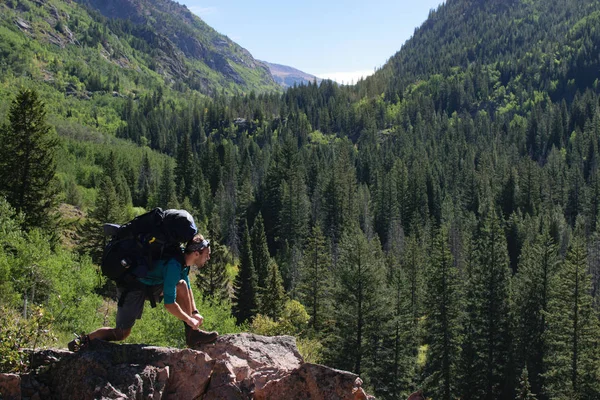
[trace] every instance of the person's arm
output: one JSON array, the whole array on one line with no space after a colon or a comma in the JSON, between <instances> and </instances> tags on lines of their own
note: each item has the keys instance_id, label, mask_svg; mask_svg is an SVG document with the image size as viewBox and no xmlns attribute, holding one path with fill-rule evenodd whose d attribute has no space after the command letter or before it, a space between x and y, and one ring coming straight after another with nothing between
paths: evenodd
<instances>
[{"instance_id":1,"label":"person's arm","mask_svg":"<svg viewBox=\"0 0 600 400\"><path fill-rule=\"evenodd\" d=\"M196 319L199 321L199 325L202 325L203 321L203 317L200 314L197 308L190 283L188 274L184 274L183 278L186 282L189 292L190 300L192 308L192 318Z\"/></svg>"},{"instance_id":2,"label":"person's arm","mask_svg":"<svg viewBox=\"0 0 600 400\"><path fill-rule=\"evenodd\" d=\"M192 317L185 313L177 303L168 303L170 304L165 304L165 308L173 315L179 319L183 321L188 325L194 329L198 329L201 323L198 319Z\"/></svg>"}]
</instances>

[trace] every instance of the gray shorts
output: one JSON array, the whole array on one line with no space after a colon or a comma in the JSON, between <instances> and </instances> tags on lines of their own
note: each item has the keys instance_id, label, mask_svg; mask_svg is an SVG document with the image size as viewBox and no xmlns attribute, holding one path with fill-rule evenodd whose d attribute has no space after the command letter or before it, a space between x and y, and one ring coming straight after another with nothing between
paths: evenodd
<instances>
[{"instance_id":1,"label":"gray shorts","mask_svg":"<svg viewBox=\"0 0 600 400\"><path fill-rule=\"evenodd\" d=\"M133 327L137 319L142 318L145 300L149 300L152 294L157 304L163 299L163 284L157 285L149 286L146 291L144 288L138 288L128 291L123 300L122 305L118 307L116 319L116 328L125 329L129 329ZM117 290L117 299L120 299L125 289L118 287Z\"/></svg>"}]
</instances>

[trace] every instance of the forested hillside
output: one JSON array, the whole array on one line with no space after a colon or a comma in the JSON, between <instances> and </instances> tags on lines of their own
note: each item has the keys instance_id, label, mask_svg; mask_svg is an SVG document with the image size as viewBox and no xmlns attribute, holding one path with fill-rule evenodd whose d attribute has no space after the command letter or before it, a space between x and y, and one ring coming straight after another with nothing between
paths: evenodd
<instances>
[{"instance_id":1,"label":"forested hillside","mask_svg":"<svg viewBox=\"0 0 600 400\"><path fill-rule=\"evenodd\" d=\"M599 51L600 1L584 0L449 0L440 6L378 73L349 88L329 81L290 88L284 93L215 94L211 97L174 95L174 88L155 83L139 96L82 100L74 116L69 96L61 98L34 79L4 72L1 108L7 120L2 135L14 134L19 108L11 83L37 88L48 112L46 119L57 143L41 147L54 149L56 194L46 193L54 202L77 207L86 216L76 221L37 220L16 215L13 210L28 211L14 200L0 203L0 293L8 334L17 320L33 332L47 325L63 346L68 332L93 329L115 317L110 286L94 273L103 241L96 228L102 221L125 222L137 213L156 206L188 209L213 243L213 258L195 279L208 329L297 335L306 358L360 374L370 392L383 399L402 399L419 388L432 399L600 399L600 181L598 159L600 132ZM153 309L130 340L182 346L179 322ZM11 200L12 186L2 181L0 189ZM15 159L9 148L2 147L1 160ZM28 302L42 306L44 314L27 309ZM15 164L0 163L7 177ZM10 69L18 61L3 57ZM9 357L2 367L16 368ZM1 348L18 360L13 348Z\"/></svg>"}]
</instances>

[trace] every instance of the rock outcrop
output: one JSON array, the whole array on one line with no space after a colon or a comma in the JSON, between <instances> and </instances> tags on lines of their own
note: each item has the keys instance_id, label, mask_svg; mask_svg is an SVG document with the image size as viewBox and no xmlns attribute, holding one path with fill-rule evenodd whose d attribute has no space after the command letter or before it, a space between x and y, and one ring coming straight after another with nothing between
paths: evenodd
<instances>
[{"instance_id":1,"label":"rock outcrop","mask_svg":"<svg viewBox=\"0 0 600 400\"><path fill-rule=\"evenodd\" d=\"M373 399L361 388L362 382L358 375L314 364L304 363L296 347L295 339L289 336L267 337L249 334L223 335L215 343L201 346L197 349L179 349L127 344L116 344L100 341L92 341L88 347L76 353L60 349L38 350L31 354L31 373L20 375L0 374L0 399L31 399L42 398L65 399L167 399L240 400L244 399L275 400L321 399L326 400L354 400Z\"/></svg>"}]
</instances>

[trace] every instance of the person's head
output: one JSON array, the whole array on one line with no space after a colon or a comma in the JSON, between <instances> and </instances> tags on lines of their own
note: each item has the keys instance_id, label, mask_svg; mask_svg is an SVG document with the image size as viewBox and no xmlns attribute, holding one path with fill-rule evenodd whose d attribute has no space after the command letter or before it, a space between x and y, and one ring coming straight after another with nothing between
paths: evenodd
<instances>
[{"instance_id":1,"label":"person's head","mask_svg":"<svg viewBox=\"0 0 600 400\"><path fill-rule=\"evenodd\" d=\"M210 248L210 241L205 239L202 234L196 234L186 245L184 253L185 253L186 263L189 265L195 265L201 268L210 258L211 249Z\"/></svg>"}]
</instances>

